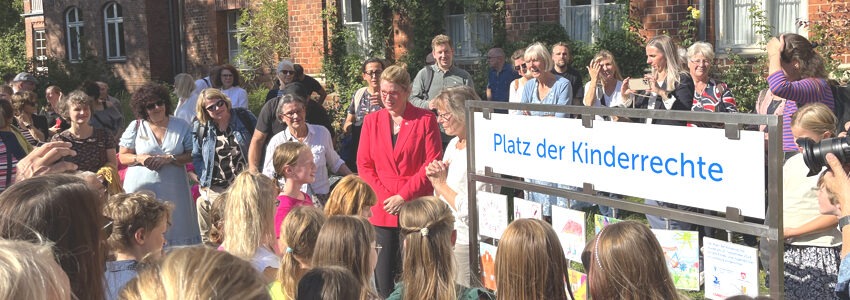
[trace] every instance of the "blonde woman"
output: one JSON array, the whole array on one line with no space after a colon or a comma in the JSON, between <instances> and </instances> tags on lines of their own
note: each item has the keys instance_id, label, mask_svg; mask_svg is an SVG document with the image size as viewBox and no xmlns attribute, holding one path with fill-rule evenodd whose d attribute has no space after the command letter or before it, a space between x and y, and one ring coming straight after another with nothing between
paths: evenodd
<instances>
[{"instance_id":1,"label":"blonde woman","mask_svg":"<svg viewBox=\"0 0 850 300\"><path fill-rule=\"evenodd\" d=\"M199 94L195 90L196 88L193 77L186 73L180 73L174 77L174 93L177 97L178 101L174 110L174 116L183 120L190 124L191 124L195 116L195 108Z\"/></svg>"},{"instance_id":2,"label":"blonde woman","mask_svg":"<svg viewBox=\"0 0 850 300\"><path fill-rule=\"evenodd\" d=\"M54 255L51 244L34 244L26 241L16 240L0 240L0 299L46 299L71 300L72 294L68 277L59 265L54 259Z\"/></svg>"},{"instance_id":3,"label":"blonde woman","mask_svg":"<svg viewBox=\"0 0 850 300\"><path fill-rule=\"evenodd\" d=\"M372 216L371 207L377 204L377 196L370 186L358 176L352 174L342 178L331 193L324 209L326 216L341 215L358 215L367 218Z\"/></svg>"},{"instance_id":4,"label":"blonde woman","mask_svg":"<svg viewBox=\"0 0 850 300\"><path fill-rule=\"evenodd\" d=\"M456 283L455 263L452 254L453 240L455 236L454 227L454 217L452 211L447 204L432 197L422 197L403 205L399 221L404 245L402 255L404 269L400 281L397 285L395 290L386 300L441 299L490 299L491 295L479 288L468 288Z\"/></svg>"},{"instance_id":5,"label":"blonde woman","mask_svg":"<svg viewBox=\"0 0 850 300\"><path fill-rule=\"evenodd\" d=\"M234 299L257 300L263 300L270 299L264 278L247 262L226 252L216 250L205 247L189 247L174 249L163 259L155 264L140 271L138 277L128 283L121 293L120 298L130 300L154 299L173 300L181 299L214 300Z\"/></svg>"},{"instance_id":6,"label":"blonde woman","mask_svg":"<svg viewBox=\"0 0 850 300\"><path fill-rule=\"evenodd\" d=\"M367 220L358 216L337 215L328 218L327 222L323 225L316 242L315 249L322 249L313 254L312 265L315 268L334 265L342 266L351 271L358 280L359 285L363 287L359 300L380 299L371 283L377 260L378 252L381 248L375 241L375 231Z\"/></svg>"},{"instance_id":7,"label":"blonde woman","mask_svg":"<svg viewBox=\"0 0 850 300\"><path fill-rule=\"evenodd\" d=\"M311 263L318 235L325 222L326 218L320 209L307 206L303 206L292 209L281 225L281 236L277 243L282 255L279 269L276 280L269 289L273 299L294 299L297 285L303 274L311 268Z\"/></svg>"},{"instance_id":8,"label":"blonde woman","mask_svg":"<svg viewBox=\"0 0 850 300\"><path fill-rule=\"evenodd\" d=\"M514 221L507 227L500 240L495 262L495 273L498 292L497 299L502 300L516 299L539 300L564 300L569 299L564 289L564 283L568 275L568 264L563 255L550 255L554 253L564 253L557 236L551 226L543 221L534 219L520 219ZM598 299L615 299L613 298L594 298Z\"/></svg>"},{"instance_id":9,"label":"blonde woman","mask_svg":"<svg viewBox=\"0 0 850 300\"><path fill-rule=\"evenodd\" d=\"M594 299L687 299L678 293L670 276L661 246L652 232L646 225L633 221L626 221L609 225L597 234L595 239L588 242L582 255L582 260L588 275L588 293ZM502 241L497 256L502 256ZM502 290L500 285L499 290L501 295Z\"/></svg>"},{"instance_id":10,"label":"blonde woman","mask_svg":"<svg viewBox=\"0 0 850 300\"><path fill-rule=\"evenodd\" d=\"M281 262L273 250L274 244L274 228L275 196L277 192L277 187L273 180L259 173L243 172L236 179L228 192L228 200L225 204L223 221L225 236L222 247L226 251L251 263L256 270L264 274L269 281L273 280Z\"/></svg>"},{"instance_id":11,"label":"blonde woman","mask_svg":"<svg viewBox=\"0 0 850 300\"><path fill-rule=\"evenodd\" d=\"M611 52L606 50L602 50L595 55L587 69L591 78L585 85L584 89L585 93L583 102L585 106L604 107L616 107L622 105L622 97L620 96L623 79L618 66Z\"/></svg>"},{"instance_id":12,"label":"blonde woman","mask_svg":"<svg viewBox=\"0 0 850 300\"><path fill-rule=\"evenodd\" d=\"M509 103L521 103L525 84L529 79L533 78L525 62L524 56L526 48L516 50L512 55L511 58L513 60L514 70L522 76L512 81L509 87ZM522 114L522 111L518 110L510 110L509 114Z\"/></svg>"}]
</instances>

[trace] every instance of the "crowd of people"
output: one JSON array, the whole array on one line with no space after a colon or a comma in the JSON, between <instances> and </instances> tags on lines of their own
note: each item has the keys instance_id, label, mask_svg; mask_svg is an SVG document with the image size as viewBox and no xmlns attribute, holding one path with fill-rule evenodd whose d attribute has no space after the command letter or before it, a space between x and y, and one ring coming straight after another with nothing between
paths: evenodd
<instances>
[{"instance_id":1,"label":"crowd of people","mask_svg":"<svg viewBox=\"0 0 850 300\"><path fill-rule=\"evenodd\" d=\"M166 86L146 83L124 104L110 96L104 82L84 82L79 89L65 93L53 85L45 90L47 105L39 111L33 75L22 72L0 91L0 276L15 283L0 286L1 298L119 299L572 299L571 290L564 287L569 267L551 224L551 206L582 208L590 204L528 191L524 198L542 203L544 220L520 219L511 223L500 239L495 261L496 293L483 289L470 267L469 211L465 100L480 100L471 75L454 63L454 48L448 36L438 35L431 42L433 61L411 77L405 65L369 57L361 66L364 87L352 93L341 132L335 132L322 104L328 92L291 60L281 60L276 69L276 82L257 116L250 111L240 71L229 65L217 66L204 79L181 73L174 78L175 104ZM795 140L802 137L818 141L838 135L832 94L825 78L823 62L805 37L788 33L768 42L769 88L758 101L778 102L769 113L786 115L783 131L784 152L785 295L791 298L849 298L850 265L840 263L848 251L841 228L850 211L850 181L834 155L827 156L831 168L817 177L809 177ZM500 47L487 51L489 70L485 96L487 101L709 112L738 112L730 87L712 77L713 45L699 41L685 50L664 34L648 39L645 51L651 71L635 81L621 73L614 54L604 49L595 55L584 72L573 68L569 44L534 44L510 54L510 63ZM650 228L697 229L694 225L647 215L650 226L631 221L609 225L588 242L581 259L589 279L589 293L593 299L685 299L670 279L661 247ZM680 126L709 127L718 125L658 119L632 119L598 115L597 120ZM568 114L518 109L496 113L566 118ZM499 192L499 187L477 182L477 191ZM647 204L690 210L695 209L646 199ZM130 106L135 119L125 123L121 106ZM574 190L580 188L529 179L533 183ZM601 213L611 216L611 208L598 207ZM341 134L342 144L335 146L336 135Z\"/></svg>"}]
</instances>

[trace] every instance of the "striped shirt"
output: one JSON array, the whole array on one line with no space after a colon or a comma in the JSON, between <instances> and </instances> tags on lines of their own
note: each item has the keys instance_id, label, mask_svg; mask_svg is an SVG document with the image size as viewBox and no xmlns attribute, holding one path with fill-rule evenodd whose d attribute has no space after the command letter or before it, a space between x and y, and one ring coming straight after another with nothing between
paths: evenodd
<instances>
[{"instance_id":1,"label":"striped shirt","mask_svg":"<svg viewBox=\"0 0 850 300\"><path fill-rule=\"evenodd\" d=\"M4 143L0 142L0 192L1 192L11 185L14 181L16 170L17 159L14 156L7 152L8 151L7 147Z\"/></svg>"},{"instance_id":2,"label":"striped shirt","mask_svg":"<svg viewBox=\"0 0 850 300\"><path fill-rule=\"evenodd\" d=\"M768 84L771 91L774 95L787 99L784 109L783 116L783 151L788 152L796 152L798 149L791 132L791 117L793 113L797 111L798 107L811 103L822 103L834 110L834 99L830 88L826 80L819 78L807 78L795 81L789 81L786 77L783 71L779 70L768 76Z\"/></svg>"}]
</instances>

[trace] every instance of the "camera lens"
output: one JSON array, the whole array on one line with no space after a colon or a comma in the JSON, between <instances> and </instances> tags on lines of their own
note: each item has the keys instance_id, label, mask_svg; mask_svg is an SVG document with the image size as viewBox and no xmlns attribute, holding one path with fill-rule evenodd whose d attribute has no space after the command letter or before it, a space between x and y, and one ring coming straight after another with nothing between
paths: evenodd
<instances>
[{"instance_id":1,"label":"camera lens","mask_svg":"<svg viewBox=\"0 0 850 300\"><path fill-rule=\"evenodd\" d=\"M805 163L809 169L807 176L813 176L819 174L823 168L827 163L825 157L826 153L832 153L843 163L847 162L847 158L850 157L850 140L846 137L841 138L835 138L825 139L820 142L816 142L809 138L801 138L796 141L798 145L802 148L802 152Z\"/></svg>"}]
</instances>

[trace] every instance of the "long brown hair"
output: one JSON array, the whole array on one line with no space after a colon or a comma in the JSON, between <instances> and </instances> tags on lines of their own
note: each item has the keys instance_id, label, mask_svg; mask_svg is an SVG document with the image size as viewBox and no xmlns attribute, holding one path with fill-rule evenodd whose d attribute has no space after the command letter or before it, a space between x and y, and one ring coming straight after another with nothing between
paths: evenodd
<instances>
[{"instance_id":1,"label":"long brown hair","mask_svg":"<svg viewBox=\"0 0 850 300\"><path fill-rule=\"evenodd\" d=\"M326 216L339 215L361 215L362 211L369 208L377 203L377 197L373 189L357 175L352 174L344 177L338 182L336 186L330 194L324 209Z\"/></svg>"},{"instance_id":2,"label":"long brown hair","mask_svg":"<svg viewBox=\"0 0 850 300\"><path fill-rule=\"evenodd\" d=\"M452 237L454 230L454 217L449 206L433 197L421 197L403 205L399 215L399 227L405 245L402 251L402 261L403 265L402 282L404 287L401 299L457 299L455 264L453 253Z\"/></svg>"},{"instance_id":3,"label":"long brown hair","mask_svg":"<svg viewBox=\"0 0 850 300\"><path fill-rule=\"evenodd\" d=\"M297 285L302 276L307 271L302 268L300 261L309 263L312 259L318 235L326 220L325 216L320 209L310 206L296 206L287 214L280 227L280 241L284 243L286 247L285 249L280 249L283 253L281 260L281 266L277 274L277 280L281 282L281 288L284 295L290 299L294 299Z\"/></svg>"},{"instance_id":4,"label":"long brown hair","mask_svg":"<svg viewBox=\"0 0 850 300\"><path fill-rule=\"evenodd\" d=\"M661 246L655 236L646 225L633 221L624 221L607 226L597 234L596 238L588 242L584 250L587 255L587 262L584 267L588 272L588 291L593 299L680 299L681 295L677 291L670 276Z\"/></svg>"},{"instance_id":5,"label":"long brown hair","mask_svg":"<svg viewBox=\"0 0 850 300\"><path fill-rule=\"evenodd\" d=\"M498 290L497 299L526 300L568 300L564 287L568 274L568 264L564 256L564 252L557 236L551 226L543 221L534 219L520 219L514 221L507 227L500 240L495 262L495 270L496 282Z\"/></svg>"},{"instance_id":6,"label":"long brown hair","mask_svg":"<svg viewBox=\"0 0 850 300\"><path fill-rule=\"evenodd\" d=\"M71 289L78 299L104 299L103 284L105 253L102 229L106 223L102 213L103 202L99 196L87 186L86 182L72 175L56 174L35 177L16 183L0 194L0 238L24 240L36 242L46 239L55 243L55 257L70 279Z\"/></svg>"},{"instance_id":7,"label":"long brown hair","mask_svg":"<svg viewBox=\"0 0 850 300\"><path fill-rule=\"evenodd\" d=\"M333 265L343 266L350 270L358 280L363 288L360 299L367 299L375 297L375 292L370 288L372 275L370 268L370 259L371 251L375 251L371 245L375 240L375 231L369 221L364 218L357 216L338 215L329 217L319 233L314 249L322 249L313 253L312 267L319 267Z\"/></svg>"}]
</instances>

